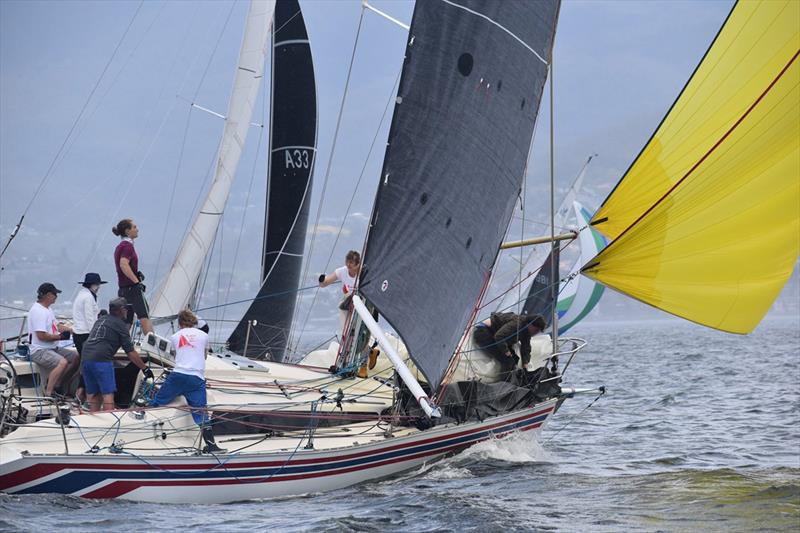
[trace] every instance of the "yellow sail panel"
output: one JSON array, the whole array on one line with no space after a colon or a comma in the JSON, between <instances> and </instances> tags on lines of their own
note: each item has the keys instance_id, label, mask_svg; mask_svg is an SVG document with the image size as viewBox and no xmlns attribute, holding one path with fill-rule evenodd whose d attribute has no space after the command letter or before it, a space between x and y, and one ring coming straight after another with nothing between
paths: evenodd
<instances>
[{"instance_id":1,"label":"yellow sail panel","mask_svg":"<svg viewBox=\"0 0 800 533\"><path fill-rule=\"evenodd\" d=\"M800 19L800 3L796 0L769 0L764 2L742 1L737 3L711 47L669 112L623 178L593 217L592 224L612 240L619 236L693 169L726 132L732 127L772 81L798 48L798 27Z\"/></svg>"},{"instance_id":2,"label":"yellow sail panel","mask_svg":"<svg viewBox=\"0 0 800 533\"><path fill-rule=\"evenodd\" d=\"M766 313L791 274L800 252L800 58L799 17L794 17L795 34L772 56L764 59L773 69L771 77L759 77L761 88L727 131L715 132L716 137L707 152L699 157L691 172L626 231L584 267L584 274L612 288L666 311L695 322L729 332L746 333L752 330ZM710 98L705 105L716 106L716 98Z\"/></svg>"}]
</instances>

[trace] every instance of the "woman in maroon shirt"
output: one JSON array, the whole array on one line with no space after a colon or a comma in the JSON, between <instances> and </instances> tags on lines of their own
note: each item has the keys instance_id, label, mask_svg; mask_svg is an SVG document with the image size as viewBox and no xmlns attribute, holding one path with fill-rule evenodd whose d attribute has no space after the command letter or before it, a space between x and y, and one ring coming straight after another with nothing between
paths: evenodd
<instances>
[{"instance_id":1,"label":"woman in maroon shirt","mask_svg":"<svg viewBox=\"0 0 800 533\"><path fill-rule=\"evenodd\" d=\"M134 247L133 240L138 237L138 228L131 219L122 219L111 231L122 239L115 249L114 258L119 285L118 296L123 297L133 306L135 314L140 320L143 333L147 334L153 331L149 315L147 302L144 296L145 287L142 283L144 277L138 269L138 257Z\"/></svg>"}]
</instances>

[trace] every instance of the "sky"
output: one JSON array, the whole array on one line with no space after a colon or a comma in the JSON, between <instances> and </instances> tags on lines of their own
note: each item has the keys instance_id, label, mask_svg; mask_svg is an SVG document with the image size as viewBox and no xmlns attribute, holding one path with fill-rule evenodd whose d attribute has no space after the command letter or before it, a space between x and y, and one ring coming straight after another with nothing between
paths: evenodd
<instances>
[{"instance_id":1,"label":"sky","mask_svg":"<svg viewBox=\"0 0 800 533\"><path fill-rule=\"evenodd\" d=\"M0 234L2 245L28 203L32 203L19 234L0 263L0 301L28 307L39 283L50 280L65 289L64 304L87 271L99 272L104 279L114 280L112 224L128 216L141 227L137 247L142 269L152 283L164 276L207 183L223 125L219 118L190 107L191 102L225 114L248 3L220 1L25 1L0 1ZM588 170L582 200L593 208L600 203L638 153L687 80L730 10L731 1L595 1L564 1L561 10L554 51L555 169L559 192L565 190L590 154L599 154ZM408 32L371 12L365 13L357 48L353 46L362 6L358 0L301 0L315 61L319 114L318 152L309 231L317 229L306 284L339 265L346 250L361 246L382 160L390 115L380 118L393 97ZM254 296L257 289L265 191L265 132L252 127L233 187L213 260L208 270L201 307ZM545 231L549 193L549 100L544 96L527 178L526 228L512 228L512 233L539 234ZM338 295L321 290L308 320L324 324ZM404 0L374 1L375 6L408 23L414 4ZM350 57L355 60L335 151L331 152ZM235 306L214 310L216 320L237 320L243 308ZM268 123L263 89L252 121ZM33 196L66 138L66 146L40 192ZM71 136L67 136L86 101L86 108ZM324 201L320 203L325 174L329 175ZM113 289L105 289L100 302L112 297ZM127 25L131 27L114 53ZM308 308L313 291L303 301Z\"/></svg>"}]
</instances>

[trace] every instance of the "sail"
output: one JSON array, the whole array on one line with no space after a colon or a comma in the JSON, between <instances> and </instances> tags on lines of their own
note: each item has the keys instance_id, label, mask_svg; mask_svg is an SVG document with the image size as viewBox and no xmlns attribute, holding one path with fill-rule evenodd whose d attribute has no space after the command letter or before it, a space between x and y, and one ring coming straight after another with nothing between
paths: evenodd
<instances>
[{"instance_id":1,"label":"sail","mask_svg":"<svg viewBox=\"0 0 800 533\"><path fill-rule=\"evenodd\" d=\"M535 2L512 0L497 2L437 0L416 3L378 191L365 250L360 290L405 341L412 359L434 389L438 388L443 374L469 322L494 263L520 189L539 104L548 69L559 5L558 0Z\"/></svg>"},{"instance_id":2,"label":"sail","mask_svg":"<svg viewBox=\"0 0 800 533\"><path fill-rule=\"evenodd\" d=\"M579 237L580 255L571 269L569 274L560 286L557 308L559 334L563 334L573 327L590 313L598 303L604 291L604 286L589 279L579 275L581 267L602 250L607 245L607 240L596 230L588 224L592 216L580 203L575 201L572 206L580 229Z\"/></svg>"},{"instance_id":3,"label":"sail","mask_svg":"<svg viewBox=\"0 0 800 533\"><path fill-rule=\"evenodd\" d=\"M775 0L767 2L738 2L702 62L645 148L594 217L592 224L615 240L583 268L584 274L627 295L688 320L729 332L748 333L759 323L791 274L800 250L800 69L800 2Z\"/></svg>"},{"instance_id":4,"label":"sail","mask_svg":"<svg viewBox=\"0 0 800 533\"><path fill-rule=\"evenodd\" d=\"M229 349L248 357L261 358L269 353L272 361L282 361L286 347L300 279L311 191L317 132L317 115L316 92L312 55L303 17L297 0L282 0L276 3L274 23L271 98L271 125L269 170L262 264L261 285L257 295L228 340Z\"/></svg>"},{"instance_id":5,"label":"sail","mask_svg":"<svg viewBox=\"0 0 800 533\"><path fill-rule=\"evenodd\" d=\"M205 259L210 250L224 210L237 167L250 127L250 122L265 64L265 49L269 28L275 7L275 0L252 0L250 4L222 138L217 157L215 174L207 195L191 226L165 279L158 288L152 303L151 315L155 317L172 317L186 306Z\"/></svg>"},{"instance_id":6,"label":"sail","mask_svg":"<svg viewBox=\"0 0 800 533\"><path fill-rule=\"evenodd\" d=\"M567 221L573 208L573 203L581 190L588 166L597 153L589 156L570 187L567 191L554 215L554 225L556 234L568 230ZM520 281L520 273L528 274L532 272L547 259L549 247L544 245L534 245L524 262L522 267L514 277L515 283ZM498 301L495 307L496 312L511 309L506 300L513 298L516 302L518 293L512 290L508 290L505 285L501 296L497 297ZM501 283L498 279L499 276L495 272L495 279L493 285L497 285Z\"/></svg>"},{"instance_id":7,"label":"sail","mask_svg":"<svg viewBox=\"0 0 800 533\"><path fill-rule=\"evenodd\" d=\"M542 264L529 289L523 308L523 314L527 314L531 315L536 314L542 315L548 325L549 325L552 319L552 311L553 301L557 300L558 296L557 285L558 287L559 271L558 267L559 261L559 249L557 246L552 248L551 252ZM552 269L555 264L555 270Z\"/></svg>"}]
</instances>

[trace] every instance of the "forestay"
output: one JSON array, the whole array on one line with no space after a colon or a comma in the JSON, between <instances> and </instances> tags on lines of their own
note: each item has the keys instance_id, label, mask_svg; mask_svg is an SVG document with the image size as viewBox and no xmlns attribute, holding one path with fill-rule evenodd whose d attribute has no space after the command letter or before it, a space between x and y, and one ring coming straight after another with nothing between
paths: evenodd
<instances>
[{"instance_id":1,"label":"forestay","mask_svg":"<svg viewBox=\"0 0 800 533\"><path fill-rule=\"evenodd\" d=\"M282 0L276 4L272 58L270 158L264 237L261 284L259 292L229 339L229 349L248 357L262 358L269 353L271 360L281 361L284 357L299 285L303 257L316 147L317 125L316 91L312 55L304 20L297 0Z\"/></svg>"},{"instance_id":2,"label":"forestay","mask_svg":"<svg viewBox=\"0 0 800 533\"><path fill-rule=\"evenodd\" d=\"M558 0L532 2L521 0L497 2L436 0L416 3L382 172L365 253L360 289L402 337L415 363L435 390L467 326L492 268L521 187L527 157L550 58L559 6Z\"/></svg>"},{"instance_id":3,"label":"forestay","mask_svg":"<svg viewBox=\"0 0 800 533\"><path fill-rule=\"evenodd\" d=\"M767 2L738 2L706 55L654 135L591 222L614 241L583 268L584 274L632 297L689 320L729 332L746 333L752 330L766 313L793 270L800 250L800 67L800 2L775 0Z\"/></svg>"},{"instance_id":4,"label":"forestay","mask_svg":"<svg viewBox=\"0 0 800 533\"><path fill-rule=\"evenodd\" d=\"M171 268L155 295L151 313L156 318L173 316L186 306L199 276L202 265L211 248L219 224L223 214L229 193L250 127L250 122L265 64L265 49L269 28L275 8L275 0L252 0L249 9L234 82L217 159L215 175L204 202L182 244Z\"/></svg>"}]
</instances>

